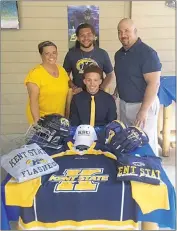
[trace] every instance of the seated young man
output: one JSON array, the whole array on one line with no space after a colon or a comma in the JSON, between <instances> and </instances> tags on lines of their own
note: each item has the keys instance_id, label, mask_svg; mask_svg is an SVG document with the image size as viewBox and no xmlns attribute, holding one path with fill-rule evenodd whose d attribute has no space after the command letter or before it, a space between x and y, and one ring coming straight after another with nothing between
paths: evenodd
<instances>
[{"instance_id":1,"label":"seated young man","mask_svg":"<svg viewBox=\"0 0 177 231\"><path fill-rule=\"evenodd\" d=\"M71 126L77 126L81 124L89 124L93 126L103 126L116 119L117 119L116 105L115 102L114 98L109 94L99 89L103 79L103 72L99 67L95 65L92 65L87 67L84 71L83 77L83 81L85 85L85 90L73 96L71 103L70 114L70 120Z\"/></svg>"}]
</instances>

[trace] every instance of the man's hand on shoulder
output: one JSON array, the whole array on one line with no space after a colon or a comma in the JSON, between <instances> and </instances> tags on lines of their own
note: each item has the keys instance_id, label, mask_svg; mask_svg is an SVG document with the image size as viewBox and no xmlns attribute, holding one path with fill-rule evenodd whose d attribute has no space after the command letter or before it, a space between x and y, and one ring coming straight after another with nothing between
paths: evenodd
<instances>
[{"instance_id":1,"label":"man's hand on shoulder","mask_svg":"<svg viewBox=\"0 0 177 231\"><path fill-rule=\"evenodd\" d=\"M113 95L112 93L112 96L114 99L115 100L119 99L118 98L118 93L114 93Z\"/></svg>"},{"instance_id":2,"label":"man's hand on shoulder","mask_svg":"<svg viewBox=\"0 0 177 231\"><path fill-rule=\"evenodd\" d=\"M72 90L73 95L77 94L82 91L82 88L77 87L72 81L73 80L69 80L69 86Z\"/></svg>"},{"instance_id":3,"label":"man's hand on shoulder","mask_svg":"<svg viewBox=\"0 0 177 231\"><path fill-rule=\"evenodd\" d=\"M78 87L73 87L72 89L73 95L80 93L83 89Z\"/></svg>"},{"instance_id":4,"label":"man's hand on shoulder","mask_svg":"<svg viewBox=\"0 0 177 231\"><path fill-rule=\"evenodd\" d=\"M112 95L115 101L116 100L117 100L119 96L117 89L118 88L115 88L114 93Z\"/></svg>"},{"instance_id":5,"label":"man's hand on shoulder","mask_svg":"<svg viewBox=\"0 0 177 231\"><path fill-rule=\"evenodd\" d=\"M99 89L108 93L109 93L109 87L107 85L101 84L99 88Z\"/></svg>"},{"instance_id":6,"label":"man's hand on shoulder","mask_svg":"<svg viewBox=\"0 0 177 231\"><path fill-rule=\"evenodd\" d=\"M106 85L105 87L102 83L99 88L101 88L99 89L105 91Z\"/></svg>"}]
</instances>

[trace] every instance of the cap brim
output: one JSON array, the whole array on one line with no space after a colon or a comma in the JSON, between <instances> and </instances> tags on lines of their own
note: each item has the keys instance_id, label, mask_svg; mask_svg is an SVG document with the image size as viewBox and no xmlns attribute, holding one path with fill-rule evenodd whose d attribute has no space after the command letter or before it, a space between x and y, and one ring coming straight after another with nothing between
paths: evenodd
<instances>
[{"instance_id":1,"label":"cap brim","mask_svg":"<svg viewBox=\"0 0 177 231\"><path fill-rule=\"evenodd\" d=\"M94 141L95 140L90 139L87 137L79 137L79 138L75 140L74 145L74 146L83 145L90 147L91 145Z\"/></svg>"}]
</instances>

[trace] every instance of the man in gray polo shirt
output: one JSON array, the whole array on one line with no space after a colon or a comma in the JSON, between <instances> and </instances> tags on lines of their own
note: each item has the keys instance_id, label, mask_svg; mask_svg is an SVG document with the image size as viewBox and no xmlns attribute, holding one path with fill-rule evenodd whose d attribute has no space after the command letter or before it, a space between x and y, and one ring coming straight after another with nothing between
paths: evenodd
<instances>
[{"instance_id":1,"label":"man in gray polo shirt","mask_svg":"<svg viewBox=\"0 0 177 231\"><path fill-rule=\"evenodd\" d=\"M135 125L140 127L148 134L149 138L149 142L152 148L156 155L158 155L158 148L157 125L158 116L159 108L159 101L157 95L160 83L161 67L162 66L156 51L141 41L141 40L137 35L137 30L132 20L127 18L124 18L119 22L118 27L118 35L119 39L122 44L122 48L116 52L115 57L115 72L117 84L114 94L115 96L119 93L120 103L120 120L129 125Z\"/></svg>"}]
</instances>

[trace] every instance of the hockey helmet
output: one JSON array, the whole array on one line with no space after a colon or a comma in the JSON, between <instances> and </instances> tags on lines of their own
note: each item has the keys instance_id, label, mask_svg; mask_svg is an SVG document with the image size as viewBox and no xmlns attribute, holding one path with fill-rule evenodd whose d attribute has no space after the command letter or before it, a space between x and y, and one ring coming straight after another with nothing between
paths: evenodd
<instances>
[{"instance_id":1,"label":"hockey helmet","mask_svg":"<svg viewBox=\"0 0 177 231\"><path fill-rule=\"evenodd\" d=\"M27 143L36 143L40 146L43 147L47 147L51 148L58 149L64 144L65 138L69 137L70 131L70 125L69 120L59 114L50 114L40 118L36 125L32 125L29 129L26 135L26 139Z\"/></svg>"}]
</instances>

